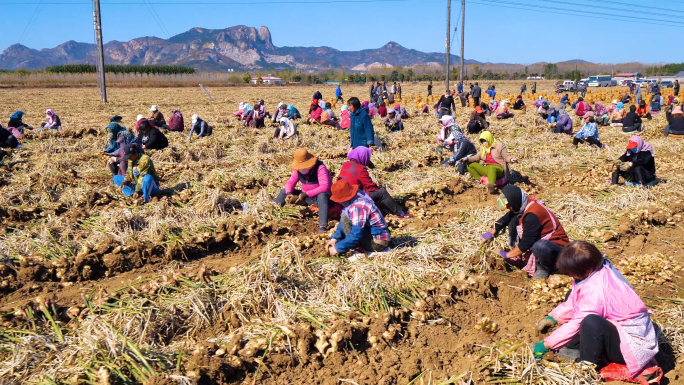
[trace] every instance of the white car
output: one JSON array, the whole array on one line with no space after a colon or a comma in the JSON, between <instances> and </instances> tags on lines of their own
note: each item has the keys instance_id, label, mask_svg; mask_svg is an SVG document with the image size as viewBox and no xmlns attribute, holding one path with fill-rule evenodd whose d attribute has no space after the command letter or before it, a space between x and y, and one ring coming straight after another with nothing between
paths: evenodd
<instances>
[{"instance_id":1,"label":"white car","mask_svg":"<svg viewBox=\"0 0 684 385\"><path fill-rule=\"evenodd\" d=\"M612 79L610 75L599 75L597 76L593 76L589 77L588 84L589 87L608 87L612 85Z\"/></svg>"}]
</instances>

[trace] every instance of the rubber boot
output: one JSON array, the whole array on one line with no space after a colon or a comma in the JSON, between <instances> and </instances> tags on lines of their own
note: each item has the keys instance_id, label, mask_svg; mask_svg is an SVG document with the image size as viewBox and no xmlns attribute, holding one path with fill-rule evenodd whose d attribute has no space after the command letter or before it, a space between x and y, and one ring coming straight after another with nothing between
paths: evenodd
<instances>
[{"instance_id":1,"label":"rubber boot","mask_svg":"<svg viewBox=\"0 0 684 385\"><path fill-rule=\"evenodd\" d=\"M580 353L579 349L572 349L564 346L555 353L557 355L567 360L575 362L579 359L580 355Z\"/></svg>"},{"instance_id":2,"label":"rubber boot","mask_svg":"<svg viewBox=\"0 0 684 385\"><path fill-rule=\"evenodd\" d=\"M534 280L539 279L546 279L550 276L550 272L548 271L546 267L538 263L537 263L535 267L535 273L533 277Z\"/></svg>"}]
</instances>

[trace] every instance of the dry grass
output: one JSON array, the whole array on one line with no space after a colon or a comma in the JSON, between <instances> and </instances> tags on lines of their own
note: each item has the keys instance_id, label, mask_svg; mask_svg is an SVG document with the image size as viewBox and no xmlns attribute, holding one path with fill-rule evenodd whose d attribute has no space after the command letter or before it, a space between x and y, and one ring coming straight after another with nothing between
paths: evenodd
<instances>
[{"instance_id":1,"label":"dry grass","mask_svg":"<svg viewBox=\"0 0 684 385\"><path fill-rule=\"evenodd\" d=\"M44 260L71 261L103 244L126 247L142 242L168 249L210 238L229 222L258 233L258 226L298 216L293 210L278 210L270 201L287 180L291 155L301 145L320 155L335 173L340 169L348 143L348 133L317 126L300 125L300 139L283 142L272 142L270 126L263 133L240 127L230 115L240 100L251 103L264 98L270 111L280 101L294 103L305 114L312 93L320 87L264 88L210 88L211 102L198 88L111 89L109 105L101 105L96 89L33 89L5 91L0 98L0 117L19 109L26 111L25 121L38 127L45 109L53 107L62 119L66 133L92 128L99 134L73 138L48 135L24 142L24 149L14 153L0 180L0 209L18 209L29 218L22 226L4 226L0 238L0 254L17 267ZM487 269L483 261L471 257L480 254L478 237L501 212L491 202L460 209L451 221L442 219L450 196L442 194L438 205L413 209L421 220L442 220L441 224L409 229L394 224L393 235L415 238L415 242L371 258L355 261L321 256L305 261L301 249L322 247L323 239L285 236L270 243L244 246L258 251L249 263L231 272L183 273L172 263L148 281L112 293L90 292L69 319L50 303L20 309L21 324L0 331L0 377L11 383L86 379L93 383L106 374L120 381L143 382L159 374L176 383L195 383L194 374L180 370L187 356L206 341L226 346L236 339L259 352L275 349L299 355L290 338L294 325L303 321L325 330L333 319L342 319L353 308L368 316L384 312L395 313L406 307L415 321L440 322L439 315L421 311L415 302L425 299L426 288L463 271ZM640 208L665 207L679 199L683 181L677 156L682 150L681 142L660 138L665 116L656 116L644 135L656 149L659 174L665 180L652 189L606 186L611 161L620 156L628 138L608 128L600 128L601 139L613 147L606 152L587 147L572 148L569 137L550 134L532 111L493 125L492 131L521 162L514 167L538 186L523 186L528 191L538 190L573 239L595 239L594 230L613 228L624 211ZM164 174L162 188L186 186L170 198L142 206L132 205L114 191L99 153L105 146L104 129L110 116L120 114L130 128L137 114L146 112L152 103L168 114L171 109L181 108L187 119L196 112L215 127L214 136L189 142L184 134L169 134L170 148L151 154L158 171ZM403 132L390 134L374 124L391 151L374 153L374 177L396 196L439 195L445 181L460 177L468 189L474 189L468 177L455 176L455 169L438 167L433 143L439 127L433 116L419 116L409 119ZM501 358L492 375L529 382L559 380L555 383L593 383L592 371L576 366L555 367L535 364L526 348ZM245 182L270 178L269 186L254 190L227 191L221 187L228 181ZM250 206L246 213L230 213L229 198ZM671 337L681 347L678 323L663 328ZM367 94L367 87L344 87L345 96ZM405 96L425 93L422 86L403 85ZM237 325L212 335L209 331L232 318ZM90 200L93 191L114 201L100 206ZM465 128L470 110L458 108L457 121ZM499 88L499 94L516 93L518 81ZM397 163L405 165L390 173L382 170ZM583 182L566 184L569 173ZM83 212L82 216L58 215L63 209L67 213ZM233 351L227 354L243 361L246 357ZM334 88L320 88L330 98ZM408 102L409 111L414 112L414 100ZM505 246L503 236L494 246Z\"/></svg>"}]
</instances>

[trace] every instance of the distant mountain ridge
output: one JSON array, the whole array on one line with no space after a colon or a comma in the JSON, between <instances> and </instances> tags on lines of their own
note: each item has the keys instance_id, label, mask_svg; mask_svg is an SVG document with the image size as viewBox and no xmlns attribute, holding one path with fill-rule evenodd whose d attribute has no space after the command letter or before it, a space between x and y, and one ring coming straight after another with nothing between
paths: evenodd
<instances>
[{"instance_id":1,"label":"distant mountain ridge","mask_svg":"<svg viewBox=\"0 0 684 385\"><path fill-rule=\"evenodd\" d=\"M113 41L105 43L105 64L146 65L183 65L195 67L199 71L255 70L269 68L296 68L300 70L320 70L343 67L348 70L363 71L374 68L425 66L444 66L444 53L428 53L406 48L395 42L390 42L380 48L355 51L342 51L329 47L277 47L273 45L269 29L264 26L258 29L241 25L218 30L195 28L172 37L167 40L154 37L142 37L125 42ZM93 65L96 61L96 48L94 44L69 41L54 48L37 50L18 44L10 46L0 54L0 68L11 70L22 69L40 69L55 65L88 63ZM460 64L460 57L451 54L450 60L452 65ZM474 60L465 60L466 64L485 64Z\"/></svg>"}]
</instances>

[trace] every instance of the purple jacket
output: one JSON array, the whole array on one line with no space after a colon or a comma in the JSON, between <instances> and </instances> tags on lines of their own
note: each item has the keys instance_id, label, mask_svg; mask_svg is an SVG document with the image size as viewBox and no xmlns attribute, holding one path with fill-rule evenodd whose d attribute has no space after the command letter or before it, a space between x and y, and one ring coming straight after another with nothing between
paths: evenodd
<instances>
[{"instance_id":1,"label":"purple jacket","mask_svg":"<svg viewBox=\"0 0 684 385\"><path fill-rule=\"evenodd\" d=\"M572 130L573 123L571 118L570 118L568 114L563 114L556 123L556 127L560 130L567 133L571 132Z\"/></svg>"}]
</instances>

